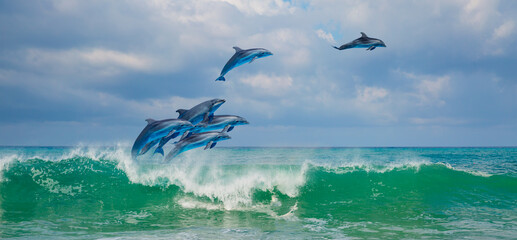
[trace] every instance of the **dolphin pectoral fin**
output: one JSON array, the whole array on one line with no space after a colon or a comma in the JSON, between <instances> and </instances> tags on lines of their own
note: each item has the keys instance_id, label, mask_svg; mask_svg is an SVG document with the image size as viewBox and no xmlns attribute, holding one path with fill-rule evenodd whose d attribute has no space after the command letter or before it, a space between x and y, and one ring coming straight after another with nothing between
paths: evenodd
<instances>
[{"instance_id":1,"label":"dolphin pectoral fin","mask_svg":"<svg viewBox=\"0 0 517 240\"><path fill-rule=\"evenodd\" d=\"M233 124L232 127L231 125L227 132L229 132L233 130L234 128Z\"/></svg>"},{"instance_id":2,"label":"dolphin pectoral fin","mask_svg":"<svg viewBox=\"0 0 517 240\"><path fill-rule=\"evenodd\" d=\"M208 119L209 123L210 122L213 120L214 116L213 112L212 114L209 114Z\"/></svg>"},{"instance_id":3,"label":"dolphin pectoral fin","mask_svg":"<svg viewBox=\"0 0 517 240\"><path fill-rule=\"evenodd\" d=\"M204 149L205 150L210 149L212 145L212 144L215 142L212 141L208 142Z\"/></svg>"},{"instance_id":4,"label":"dolphin pectoral fin","mask_svg":"<svg viewBox=\"0 0 517 240\"><path fill-rule=\"evenodd\" d=\"M222 131L220 132L228 132L231 126L232 125L226 125Z\"/></svg>"},{"instance_id":5,"label":"dolphin pectoral fin","mask_svg":"<svg viewBox=\"0 0 517 240\"><path fill-rule=\"evenodd\" d=\"M156 145L157 142L158 144L159 139L157 139L148 143L143 147L141 151L138 155L142 155L146 153L148 151L155 145Z\"/></svg>"},{"instance_id":6,"label":"dolphin pectoral fin","mask_svg":"<svg viewBox=\"0 0 517 240\"><path fill-rule=\"evenodd\" d=\"M214 148L216 146L217 142L214 142L210 147L210 149Z\"/></svg>"},{"instance_id":7,"label":"dolphin pectoral fin","mask_svg":"<svg viewBox=\"0 0 517 240\"><path fill-rule=\"evenodd\" d=\"M253 57L249 63L252 63L256 58L257 60L257 56L256 56L254 57Z\"/></svg>"},{"instance_id":8,"label":"dolphin pectoral fin","mask_svg":"<svg viewBox=\"0 0 517 240\"><path fill-rule=\"evenodd\" d=\"M177 130L173 130L167 134L164 138L167 138L165 139L170 138L172 139L173 137L172 136L176 137L175 136L176 136L179 134L175 131ZM175 134L177 135L173 136L175 135L173 134Z\"/></svg>"},{"instance_id":9,"label":"dolphin pectoral fin","mask_svg":"<svg viewBox=\"0 0 517 240\"><path fill-rule=\"evenodd\" d=\"M368 50L366 51L370 50L371 51L375 49L377 47L373 46L371 46L365 50Z\"/></svg>"},{"instance_id":10,"label":"dolphin pectoral fin","mask_svg":"<svg viewBox=\"0 0 517 240\"><path fill-rule=\"evenodd\" d=\"M209 113L205 113L204 117L203 118L202 122L207 123L211 122L210 121L209 117Z\"/></svg>"},{"instance_id":11,"label":"dolphin pectoral fin","mask_svg":"<svg viewBox=\"0 0 517 240\"><path fill-rule=\"evenodd\" d=\"M192 134L190 131L185 131L183 135L181 137L179 141L180 141L188 137Z\"/></svg>"}]
</instances>

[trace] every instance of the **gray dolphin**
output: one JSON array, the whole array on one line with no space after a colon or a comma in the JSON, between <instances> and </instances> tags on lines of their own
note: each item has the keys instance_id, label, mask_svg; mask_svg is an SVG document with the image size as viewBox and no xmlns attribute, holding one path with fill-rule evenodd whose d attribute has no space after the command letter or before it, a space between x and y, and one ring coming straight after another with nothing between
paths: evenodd
<instances>
[{"instance_id":1,"label":"gray dolphin","mask_svg":"<svg viewBox=\"0 0 517 240\"><path fill-rule=\"evenodd\" d=\"M213 113L226 101L223 99L213 99L201 103L195 106L188 110L184 109L179 109L175 112L179 113L178 119L190 121L193 125L200 123L203 119L207 118L211 119L213 117Z\"/></svg>"},{"instance_id":2,"label":"gray dolphin","mask_svg":"<svg viewBox=\"0 0 517 240\"><path fill-rule=\"evenodd\" d=\"M345 44L339 47L333 46L335 49L342 50L352 48L368 48L365 50L373 50L377 47L386 47L386 46L382 40L368 37L364 32L361 32L361 37L356 39L353 41Z\"/></svg>"},{"instance_id":3,"label":"gray dolphin","mask_svg":"<svg viewBox=\"0 0 517 240\"><path fill-rule=\"evenodd\" d=\"M136 139L133 145L131 153L133 158L146 152L153 146L157 143L159 139L166 137L174 137L185 132L193 127L192 123L188 121L179 119L167 119L163 120L145 119L148 123L146 127L144 128Z\"/></svg>"},{"instance_id":4,"label":"gray dolphin","mask_svg":"<svg viewBox=\"0 0 517 240\"><path fill-rule=\"evenodd\" d=\"M212 120L210 121L206 119L199 123L194 126L190 131L192 133L197 133L216 130L223 129L223 132L230 132L235 126L240 125L245 125L250 123L247 120L239 116L231 115L214 115Z\"/></svg>"},{"instance_id":5,"label":"gray dolphin","mask_svg":"<svg viewBox=\"0 0 517 240\"><path fill-rule=\"evenodd\" d=\"M213 113L226 101L223 99L213 99L201 103L195 106L188 110L184 109L179 109L176 111L179 115L178 119L186 120L193 124L197 124L206 119L211 120L213 117ZM163 146L172 139L178 135L172 135L161 138L159 141L159 146L155 149L154 153L159 153L164 155ZM158 140L155 141L151 147L158 143ZM187 131L183 133L188 133Z\"/></svg>"},{"instance_id":6,"label":"gray dolphin","mask_svg":"<svg viewBox=\"0 0 517 240\"><path fill-rule=\"evenodd\" d=\"M234 68L239 66L245 63L250 63L254 61L256 59L266 57L272 55L273 55L270 51L263 48L255 48L251 49L243 50L236 46L232 48L234 48L236 52L235 53L229 60L225 65L222 70L219 77L215 80L218 81L225 81L224 75Z\"/></svg>"},{"instance_id":7,"label":"gray dolphin","mask_svg":"<svg viewBox=\"0 0 517 240\"><path fill-rule=\"evenodd\" d=\"M215 147L216 143L219 141L230 139L231 137L227 134L223 132L210 131L210 132L197 133L190 135L192 136L187 137L175 144L175 146L167 155L164 160L169 161L174 157L179 154L185 151L200 147L205 146L205 150Z\"/></svg>"}]
</instances>

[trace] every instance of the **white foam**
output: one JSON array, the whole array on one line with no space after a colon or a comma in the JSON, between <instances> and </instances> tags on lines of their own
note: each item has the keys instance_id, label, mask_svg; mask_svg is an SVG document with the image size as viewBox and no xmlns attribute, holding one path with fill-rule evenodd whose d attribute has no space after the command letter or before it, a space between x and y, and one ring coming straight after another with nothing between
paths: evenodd
<instances>
[{"instance_id":1,"label":"white foam","mask_svg":"<svg viewBox=\"0 0 517 240\"><path fill-rule=\"evenodd\" d=\"M278 168L274 166L265 167L245 165L240 165L240 169L229 169L229 166L219 166L213 156L214 152L206 155L206 151L193 150L182 154L170 164L158 165L141 165L137 163L130 158L124 158L119 164L119 168L126 172L127 176L132 182L148 185L156 185L163 184L164 180L169 184L174 184L180 186L185 193L189 193L199 197L205 197L209 199L213 202L216 200L222 202L224 209L229 210L236 209L242 206L251 206L252 202L252 195L255 190L268 191L272 191L276 189L282 193L290 197L294 197L298 195L299 187L305 184L306 177L305 174L308 168L307 164L297 168L285 169ZM183 201L183 205L190 207L187 203Z\"/></svg>"},{"instance_id":2,"label":"white foam","mask_svg":"<svg viewBox=\"0 0 517 240\"><path fill-rule=\"evenodd\" d=\"M9 168L12 162L17 161L15 160L19 159L19 156L15 154L11 154L13 155L3 156L0 159L0 182L4 181L3 174L5 170L6 172Z\"/></svg>"},{"instance_id":3,"label":"white foam","mask_svg":"<svg viewBox=\"0 0 517 240\"><path fill-rule=\"evenodd\" d=\"M441 162L442 163L436 163L442 165L446 167L451 170L464 172L475 176L486 177L490 177L493 175L485 172L475 170L463 169L459 167L454 167L450 164L449 163L445 163Z\"/></svg>"}]
</instances>

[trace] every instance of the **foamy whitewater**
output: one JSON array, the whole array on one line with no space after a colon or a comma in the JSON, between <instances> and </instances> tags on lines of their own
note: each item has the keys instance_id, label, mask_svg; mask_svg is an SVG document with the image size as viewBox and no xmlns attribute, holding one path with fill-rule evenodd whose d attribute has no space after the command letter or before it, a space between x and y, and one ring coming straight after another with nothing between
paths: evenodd
<instances>
[{"instance_id":1,"label":"foamy whitewater","mask_svg":"<svg viewBox=\"0 0 517 240\"><path fill-rule=\"evenodd\" d=\"M512 239L517 235L517 148L216 148L209 151L198 149L183 153L169 163L163 163L158 156L149 156L135 161L131 159L129 147L0 147L0 238L77 239L261 239L325 238L342 239L379 238L383 239L418 238L450 239L475 238Z\"/></svg>"}]
</instances>

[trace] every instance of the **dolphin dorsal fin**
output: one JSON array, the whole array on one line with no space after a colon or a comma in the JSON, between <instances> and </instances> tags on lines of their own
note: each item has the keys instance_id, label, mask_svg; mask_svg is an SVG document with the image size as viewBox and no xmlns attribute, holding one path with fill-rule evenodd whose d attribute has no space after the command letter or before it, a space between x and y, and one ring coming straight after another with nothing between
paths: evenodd
<instances>
[{"instance_id":1,"label":"dolphin dorsal fin","mask_svg":"<svg viewBox=\"0 0 517 240\"><path fill-rule=\"evenodd\" d=\"M236 46L234 46L233 49L235 49L236 52L242 51L242 49Z\"/></svg>"},{"instance_id":2,"label":"dolphin dorsal fin","mask_svg":"<svg viewBox=\"0 0 517 240\"><path fill-rule=\"evenodd\" d=\"M179 110L175 111L179 113L179 117L178 118L182 116L186 111L189 111L185 109L177 109Z\"/></svg>"},{"instance_id":3,"label":"dolphin dorsal fin","mask_svg":"<svg viewBox=\"0 0 517 240\"><path fill-rule=\"evenodd\" d=\"M368 37L364 32L360 32L362 36L360 37L366 37L364 38Z\"/></svg>"},{"instance_id":4,"label":"dolphin dorsal fin","mask_svg":"<svg viewBox=\"0 0 517 240\"><path fill-rule=\"evenodd\" d=\"M145 120L145 122L146 120L148 124L150 124L154 122L156 122L156 120L149 118Z\"/></svg>"}]
</instances>

